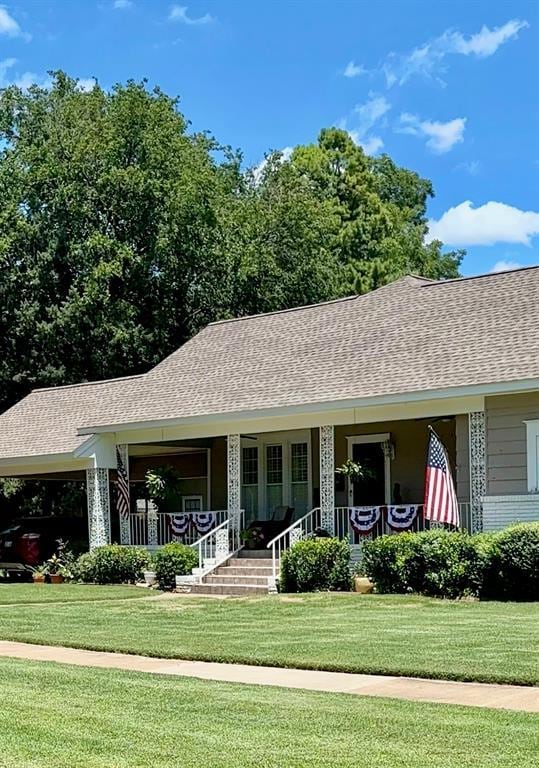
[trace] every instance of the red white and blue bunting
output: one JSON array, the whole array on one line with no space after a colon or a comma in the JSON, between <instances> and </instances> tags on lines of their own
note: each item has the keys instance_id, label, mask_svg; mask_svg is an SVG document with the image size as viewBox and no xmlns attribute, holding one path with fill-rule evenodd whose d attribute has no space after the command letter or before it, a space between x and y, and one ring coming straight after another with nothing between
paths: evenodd
<instances>
[{"instance_id":1,"label":"red white and blue bunting","mask_svg":"<svg viewBox=\"0 0 539 768\"><path fill-rule=\"evenodd\" d=\"M387 524L394 530L407 530L411 528L417 516L418 510L420 505L395 505L387 507Z\"/></svg>"},{"instance_id":2,"label":"red white and blue bunting","mask_svg":"<svg viewBox=\"0 0 539 768\"><path fill-rule=\"evenodd\" d=\"M355 532L362 535L366 535L371 532L380 519L382 507L378 506L373 507L354 507L349 509L349 513L350 525Z\"/></svg>"},{"instance_id":3,"label":"red white and blue bunting","mask_svg":"<svg viewBox=\"0 0 539 768\"><path fill-rule=\"evenodd\" d=\"M207 534L215 525L217 515L213 512L205 512L203 513L194 513L168 514L170 528L173 536L180 537L185 535L192 525L199 534Z\"/></svg>"},{"instance_id":4,"label":"red white and blue bunting","mask_svg":"<svg viewBox=\"0 0 539 768\"><path fill-rule=\"evenodd\" d=\"M181 536L185 535L189 528L191 523L191 514L169 514L169 523L173 536Z\"/></svg>"},{"instance_id":5,"label":"red white and blue bunting","mask_svg":"<svg viewBox=\"0 0 539 768\"><path fill-rule=\"evenodd\" d=\"M349 518L351 528L357 533L361 535L366 535L370 533L381 519L383 514L386 514L387 525L395 531L400 531L409 530L412 526L417 517L421 505L400 505L388 505L376 506L354 507L349 508Z\"/></svg>"}]
</instances>

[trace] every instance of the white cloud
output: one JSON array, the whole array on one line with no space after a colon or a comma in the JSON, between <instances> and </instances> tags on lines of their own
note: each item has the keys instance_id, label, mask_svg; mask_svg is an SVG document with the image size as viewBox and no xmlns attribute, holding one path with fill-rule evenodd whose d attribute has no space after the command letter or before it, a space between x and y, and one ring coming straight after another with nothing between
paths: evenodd
<instances>
[{"instance_id":1,"label":"white cloud","mask_svg":"<svg viewBox=\"0 0 539 768\"><path fill-rule=\"evenodd\" d=\"M421 120L415 115L408 113L403 113L400 117L400 123L399 132L422 137L427 138L426 146L434 152L438 154L442 154L448 152L458 143L462 142L466 123L466 118L456 118L445 123L437 121L425 120Z\"/></svg>"},{"instance_id":2,"label":"white cloud","mask_svg":"<svg viewBox=\"0 0 539 768\"><path fill-rule=\"evenodd\" d=\"M122 10L130 8L133 4L132 0L114 0L113 4L113 8L118 10Z\"/></svg>"},{"instance_id":3,"label":"white cloud","mask_svg":"<svg viewBox=\"0 0 539 768\"><path fill-rule=\"evenodd\" d=\"M350 61L347 65L343 72L343 75L348 78L353 78L365 74L366 71L364 67L360 65L356 65L354 61Z\"/></svg>"},{"instance_id":4,"label":"white cloud","mask_svg":"<svg viewBox=\"0 0 539 768\"><path fill-rule=\"evenodd\" d=\"M77 78L77 88L84 92L89 92L93 90L96 84L95 78Z\"/></svg>"},{"instance_id":5,"label":"white cloud","mask_svg":"<svg viewBox=\"0 0 539 768\"><path fill-rule=\"evenodd\" d=\"M463 171L471 176L477 176L480 171L480 163L476 159L471 161L464 161L456 165L453 170L458 171Z\"/></svg>"},{"instance_id":6,"label":"white cloud","mask_svg":"<svg viewBox=\"0 0 539 768\"><path fill-rule=\"evenodd\" d=\"M455 246L491 245L501 242L530 245L533 237L539 234L539 212L526 211L498 202L490 201L475 209L470 201L465 201L460 204L447 210L439 219L429 221L429 240L440 240L445 243Z\"/></svg>"},{"instance_id":7,"label":"white cloud","mask_svg":"<svg viewBox=\"0 0 539 768\"><path fill-rule=\"evenodd\" d=\"M454 33L453 40L456 52L466 55L473 54L480 58L484 58L493 55L502 44L509 40L518 36L519 31L529 26L527 22L523 20L514 19L509 21L502 26L491 29L484 25L479 32L466 39L461 33Z\"/></svg>"},{"instance_id":8,"label":"white cloud","mask_svg":"<svg viewBox=\"0 0 539 768\"><path fill-rule=\"evenodd\" d=\"M252 169L253 176L256 184L259 184L261 180L268 161L267 155L259 164ZM280 156L280 162L282 163L287 162L290 158L293 151L293 147L287 146L279 150Z\"/></svg>"},{"instance_id":9,"label":"white cloud","mask_svg":"<svg viewBox=\"0 0 539 768\"><path fill-rule=\"evenodd\" d=\"M521 30L529 26L525 20L512 19L501 26L493 29L483 26L479 32L467 37L457 30L446 30L443 34L403 55L391 53L382 65L382 70L385 76L387 88L397 84L402 85L415 75L435 80L442 85L446 85L440 75L444 70L444 60L448 54L472 55L478 58L485 58L494 54L500 46L509 40L516 38Z\"/></svg>"},{"instance_id":10,"label":"white cloud","mask_svg":"<svg viewBox=\"0 0 539 768\"><path fill-rule=\"evenodd\" d=\"M188 9L186 6L172 5L168 18L171 21L183 23L187 25L203 25L211 23L215 21L214 17L207 13L199 17L192 17L188 15Z\"/></svg>"},{"instance_id":11,"label":"white cloud","mask_svg":"<svg viewBox=\"0 0 539 768\"><path fill-rule=\"evenodd\" d=\"M524 265L514 261L504 260L498 260L494 265L490 271L492 273L507 271L522 268Z\"/></svg>"},{"instance_id":12,"label":"white cloud","mask_svg":"<svg viewBox=\"0 0 539 768\"><path fill-rule=\"evenodd\" d=\"M9 76L10 71L16 66L17 62L16 58L8 58L0 62L0 89L14 84L23 90L27 90L33 84L46 88L50 87L51 83L51 78L47 75L40 76L35 73L27 71L21 74L13 74L13 76Z\"/></svg>"},{"instance_id":13,"label":"white cloud","mask_svg":"<svg viewBox=\"0 0 539 768\"><path fill-rule=\"evenodd\" d=\"M2 34L11 37L18 37L23 36L22 30L17 22L9 13L6 7L0 4L0 34Z\"/></svg>"},{"instance_id":14,"label":"white cloud","mask_svg":"<svg viewBox=\"0 0 539 768\"><path fill-rule=\"evenodd\" d=\"M371 131L385 116L392 106L385 97L370 91L368 100L361 104L356 105L348 119L341 121L340 126L347 131L354 142L363 148L367 154L374 154L384 146L384 142L380 136L371 133Z\"/></svg>"}]
</instances>

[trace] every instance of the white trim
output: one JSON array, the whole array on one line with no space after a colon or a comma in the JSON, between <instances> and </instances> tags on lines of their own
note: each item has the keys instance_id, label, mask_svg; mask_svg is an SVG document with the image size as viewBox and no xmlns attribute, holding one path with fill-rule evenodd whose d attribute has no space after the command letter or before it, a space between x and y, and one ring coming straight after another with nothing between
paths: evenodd
<instances>
[{"instance_id":1,"label":"white trim","mask_svg":"<svg viewBox=\"0 0 539 768\"><path fill-rule=\"evenodd\" d=\"M405 393L399 393L329 401L311 402L311 403L243 411L233 411L225 413L211 413L182 418L175 417L164 419L100 425L87 425L79 428L77 434L81 435L98 433L167 427L178 425L191 425L213 423L235 420L241 421L245 420L282 415L309 413L325 413L331 410L347 408L359 408L383 405L393 405L448 398L477 397L539 390L539 378L513 381L451 387L429 390L417 390ZM481 410L482 408L467 408L465 412L472 410Z\"/></svg>"},{"instance_id":2,"label":"white trim","mask_svg":"<svg viewBox=\"0 0 539 768\"><path fill-rule=\"evenodd\" d=\"M526 427L527 466L527 487L529 492L534 493L539 492L539 420L523 420Z\"/></svg>"},{"instance_id":3,"label":"white trim","mask_svg":"<svg viewBox=\"0 0 539 768\"><path fill-rule=\"evenodd\" d=\"M204 511L204 503L203 496L199 494L195 494L193 495L187 495L181 497L182 507L182 511L184 514L186 510L185 507L185 502L188 501L197 500L200 505L200 512ZM210 509L210 505L207 505L207 508Z\"/></svg>"},{"instance_id":4,"label":"white trim","mask_svg":"<svg viewBox=\"0 0 539 768\"><path fill-rule=\"evenodd\" d=\"M308 477L308 492L307 509L312 508L312 443L310 429L278 432L272 432L253 435L249 439L241 438L241 486L243 490L243 447L258 447L258 516L261 518L267 514L266 463L266 448L270 445L283 445L283 496L282 505L291 507L291 460L290 453L292 443L305 443L307 447Z\"/></svg>"},{"instance_id":5,"label":"white trim","mask_svg":"<svg viewBox=\"0 0 539 768\"><path fill-rule=\"evenodd\" d=\"M387 432L383 433L346 436L347 444L347 456L349 460L353 459L353 446L356 444L373 444L377 443L381 445L391 439L391 433ZM385 504L391 504L391 459L388 453L384 452L384 482ZM347 490L350 506L353 506L353 488L351 483L348 479L348 486Z\"/></svg>"}]
</instances>

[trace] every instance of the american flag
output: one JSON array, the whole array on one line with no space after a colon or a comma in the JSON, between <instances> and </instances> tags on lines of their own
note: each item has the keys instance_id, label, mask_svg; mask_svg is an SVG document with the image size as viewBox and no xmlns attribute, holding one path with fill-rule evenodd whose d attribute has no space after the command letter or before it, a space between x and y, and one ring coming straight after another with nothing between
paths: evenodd
<instances>
[{"instance_id":1,"label":"american flag","mask_svg":"<svg viewBox=\"0 0 539 768\"><path fill-rule=\"evenodd\" d=\"M118 481L117 486L117 508L120 518L128 518L129 514L129 486L127 470L120 451L117 448L117 477Z\"/></svg>"},{"instance_id":2,"label":"american flag","mask_svg":"<svg viewBox=\"0 0 539 768\"><path fill-rule=\"evenodd\" d=\"M459 527L459 511L451 469L447 453L443 444L434 430L430 428L427 462L424 507L424 518L434 522L444 523Z\"/></svg>"}]
</instances>

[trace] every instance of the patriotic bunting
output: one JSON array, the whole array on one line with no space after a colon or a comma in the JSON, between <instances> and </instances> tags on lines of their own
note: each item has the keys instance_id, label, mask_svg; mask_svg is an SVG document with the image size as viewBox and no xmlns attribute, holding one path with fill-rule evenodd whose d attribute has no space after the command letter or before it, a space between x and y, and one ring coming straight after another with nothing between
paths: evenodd
<instances>
[{"instance_id":1,"label":"patriotic bunting","mask_svg":"<svg viewBox=\"0 0 539 768\"><path fill-rule=\"evenodd\" d=\"M199 534L206 534L214 527L216 520L216 514L212 512L206 512L204 513L194 513L172 514L168 514L170 528L174 536L184 536L192 525Z\"/></svg>"},{"instance_id":2,"label":"patriotic bunting","mask_svg":"<svg viewBox=\"0 0 539 768\"><path fill-rule=\"evenodd\" d=\"M387 506L387 524L394 530L406 530L410 528L417 516L419 505L400 505L396 506Z\"/></svg>"},{"instance_id":3,"label":"patriotic bunting","mask_svg":"<svg viewBox=\"0 0 539 768\"><path fill-rule=\"evenodd\" d=\"M349 509L349 517L351 526L354 531L362 535L365 535L371 532L380 519L382 507L378 506L372 507L354 507Z\"/></svg>"},{"instance_id":4,"label":"patriotic bunting","mask_svg":"<svg viewBox=\"0 0 539 768\"><path fill-rule=\"evenodd\" d=\"M191 522L191 518L190 514L169 514L169 524L172 532L174 536L181 536L185 535L190 526Z\"/></svg>"},{"instance_id":5,"label":"patriotic bunting","mask_svg":"<svg viewBox=\"0 0 539 768\"><path fill-rule=\"evenodd\" d=\"M192 522L198 533L203 534L207 533L214 527L215 523L216 517L215 513L211 512L204 513L192 513Z\"/></svg>"}]
</instances>

